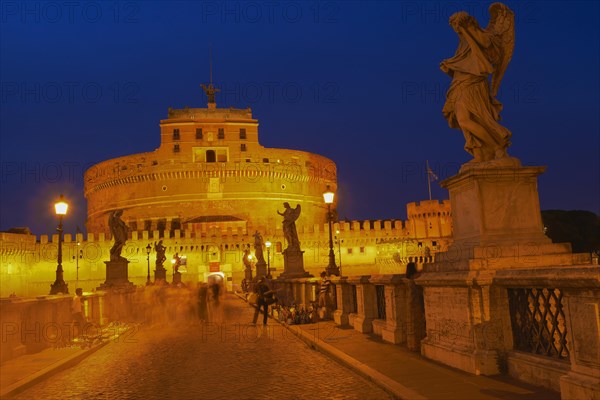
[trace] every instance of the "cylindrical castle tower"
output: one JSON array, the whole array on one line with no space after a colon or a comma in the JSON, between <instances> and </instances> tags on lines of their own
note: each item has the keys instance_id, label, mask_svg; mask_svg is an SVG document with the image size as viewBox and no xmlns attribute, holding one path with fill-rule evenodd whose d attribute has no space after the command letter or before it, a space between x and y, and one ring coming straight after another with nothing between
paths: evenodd
<instances>
[{"instance_id":1,"label":"cylindrical castle tower","mask_svg":"<svg viewBox=\"0 0 600 400\"><path fill-rule=\"evenodd\" d=\"M216 108L214 93L209 98L208 108L168 109L168 118L160 121L161 145L155 151L116 158L95 164L85 172L85 194L88 204L87 232L109 232L107 221L110 212L119 209L124 210L122 218L132 230L168 230L188 228L201 229L201 225L218 226L224 229L272 229L279 227L282 219L276 212L284 210L283 203L287 202L293 207L300 203L302 210L297 226L327 223L327 210L321 194L329 187L335 191L337 184L335 163L327 158L308 152L262 147L258 140L258 120L252 118L251 109Z\"/></svg>"}]
</instances>

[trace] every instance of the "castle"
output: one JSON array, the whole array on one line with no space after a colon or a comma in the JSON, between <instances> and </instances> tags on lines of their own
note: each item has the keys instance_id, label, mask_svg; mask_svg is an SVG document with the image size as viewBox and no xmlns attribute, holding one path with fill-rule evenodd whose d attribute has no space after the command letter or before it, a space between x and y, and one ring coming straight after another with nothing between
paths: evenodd
<instances>
[{"instance_id":1,"label":"castle","mask_svg":"<svg viewBox=\"0 0 600 400\"><path fill-rule=\"evenodd\" d=\"M337 186L335 162L316 154L294 150L265 148L258 142L258 120L254 119L250 109L217 108L214 99L215 89L210 85L205 88L209 100L207 108L169 109L168 118L160 121L161 145L156 151L115 158L96 164L85 172L84 192L88 202L87 236L65 234L63 244L64 278L73 292L75 285L90 291L105 280L105 265L112 243L107 222L109 213L123 209L123 218L131 232L121 254L129 260L129 280L138 285L145 284L149 274L153 280L156 254L146 252L159 240L163 241L168 259L165 265L170 274L171 259L177 254L185 258L186 264L181 268L183 282L206 281L211 274L220 273L230 289L244 280L243 252L247 250L253 251L253 236L256 231L274 244L268 254L272 274L276 277L283 271L283 250L285 246L280 217L277 213L285 202L301 205L302 211L296 223L306 271L316 276L327 266L329 246L327 212L322 195L328 189L335 191ZM364 275L390 273L403 273L408 262L415 262L418 267L433 260L435 254L446 249L451 242L452 227L449 201L430 200L407 204L407 220L365 221L339 221L334 224L334 253L343 275ZM50 236L0 232L1 277L2 281L0 296L46 294L55 276L58 235Z\"/></svg>"},{"instance_id":2,"label":"castle","mask_svg":"<svg viewBox=\"0 0 600 400\"><path fill-rule=\"evenodd\" d=\"M258 138L258 120L254 119L250 109L218 108L208 88L208 108L169 109L168 118L160 121L161 145L156 151L125 156L98 163L87 170L84 177L84 190L88 205L87 231L108 233L107 219L110 212L120 209L124 211L122 217L132 231L154 230L165 231L188 229L195 230L217 226L224 230L231 228L235 231L240 227L245 232L257 230L273 229L281 220L275 211L283 209L282 203L300 204L302 209L297 225L309 225L326 222L326 208L321 194L328 189L336 191L336 163L320 155L296 150L266 148L260 145Z\"/></svg>"}]
</instances>

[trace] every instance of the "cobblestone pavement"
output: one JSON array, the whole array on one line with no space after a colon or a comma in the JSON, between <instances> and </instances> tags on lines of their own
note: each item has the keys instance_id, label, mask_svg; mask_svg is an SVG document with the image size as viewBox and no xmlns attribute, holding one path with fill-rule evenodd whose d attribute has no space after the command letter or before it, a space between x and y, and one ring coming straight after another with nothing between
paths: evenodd
<instances>
[{"instance_id":1,"label":"cobblestone pavement","mask_svg":"<svg viewBox=\"0 0 600 400\"><path fill-rule=\"evenodd\" d=\"M60 373L14 397L19 399L267 399L390 399L390 395L377 386L306 345L284 328L270 320L267 327L255 327L247 323L252 320L253 309L233 296L228 296L220 304L221 313L209 323L191 323L182 319L172 324L161 324L132 331L92 355L73 368Z\"/></svg>"}]
</instances>

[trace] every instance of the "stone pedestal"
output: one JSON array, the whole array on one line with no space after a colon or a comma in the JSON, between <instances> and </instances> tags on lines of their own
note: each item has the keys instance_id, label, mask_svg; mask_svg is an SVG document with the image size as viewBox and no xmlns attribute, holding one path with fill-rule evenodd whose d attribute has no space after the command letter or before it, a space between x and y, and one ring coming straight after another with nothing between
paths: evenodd
<instances>
[{"instance_id":1,"label":"stone pedestal","mask_svg":"<svg viewBox=\"0 0 600 400\"><path fill-rule=\"evenodd\" d=\"M543 233L543 226L541 217L537 187L537 176L544 172L545 167L484 167L469 169L441 182L441 186L449 190L452 214L454 247L469 248L476 246L523 243L535 243L542 244L551 242Z\"/></svg>"},{"instance_id":2,"label":"stone pedestal","mask_svg":"<svg viewBox=\"0 0 600 400\"><path fill-rule=\"evenodd\" d=\"M303 255L304 251L286 249L283 251L284 259L284 271L280 274L278 278L284 279L299 278L311 277L311 275L307 272L304 269Z\"/></svg>"},{"instance_id":3,"label":"stone pedestal","mask_svg":"<svg viewBox=\"0 0 600 400\"><path fill-rule=\"evenodd\" d=\"M175 272L173 275L173 282L172 282L174 285L181 284L181 273L179 272Z\"/></svg>"},{"instance_id":4,"label":"stone pedestal","mask_svg":"<svg viewBox=\"0 0 600 400\"><path fill-rule=\"evenodd\" d=\"M252 276L252 270L250 266L249 266L245 268L244 273L245 274L244 276L248 284L252 281L253 277Z\"/></svg>"},{"instance_id":5,"label":"stone pedestal","mask_svg":"<svg viewBox=\"0 0 600 400\"><path fill-rule=\"evenodd\" d=\"M162 281L162 282L166 283L166 269L160 265L161 266L156 266L156 268L154 271L154 282Z\"/></svg>"},{"instance_id":6,"label":"stone pedestal","mask_svg":"<svg viewBox=\"0 0 600 400\"><path fill-rule=\"evenodd\" d=\"M415 281L424 288L427 336L421 343L421 352L426 357L474 374L493 375L498 373L497 352L512 348L511 328L505 289L492 286L497 270L532 268L571 262L572 256L569 245L554 244L544 235L537 189L537 178L546 167L520 167L517 162L514 167L487 165L463 167L459 174L440 183L449 190L452 214L454 242L445 253L438 254L435 263L425 265L422 276Z\"/></svg>"},{"instance_id":7,"label":"stone pedestal","mask_svg":"<svg viewBox=\"0 0 600 400\"><path fill-rule=\"evenodd\" d=\"M128 267L129 261L125 259L121 259L114 261L105 261L106 267L106 281L98 287L98 290L108 290L112 288L116 288L133 287L133 283L128 280Z\"/></svg>"},{"instance_id":8,"label":"stone pedestal","mask_svg":"<svg viewBox=\"0 0 600 400\"><path fill-rule=\"evenodd\" d=\"M256 276L258 277L267 276L267 266L266 262L262 261L263 262L260 261L255 264L256 270Z\"/></svg>"}]
</instances>

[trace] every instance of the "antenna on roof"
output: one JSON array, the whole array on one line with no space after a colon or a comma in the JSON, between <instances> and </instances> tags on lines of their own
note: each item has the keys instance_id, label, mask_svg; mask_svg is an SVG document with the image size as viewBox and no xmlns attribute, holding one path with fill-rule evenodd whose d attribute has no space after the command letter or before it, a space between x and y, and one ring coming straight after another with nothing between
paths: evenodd
<instances>
[{"instance_id":1,"label":"antenna on roof","mask_svg":"<svg viewBox=\"0 0 600 400\"><path fill-rule=\"evenodd\" d=\"M215 88L213 84L212 75L212 47L209 42L209 75L210 81L208 85L200 84L207 96L208 100L208 109L216 109L215 93L220 92L220 89Z\"/></svg>"},{"instance_id":2,"label":"antenna on roof","mask_svg":"<svg viewBox=\"0 0 600 400\"><path fill-rule=\"evenodd\" d=\"M209 59L210 77L210 83L212 86L213 81L212 80L212 46L209 42Z\"/></svg>"}]
</instances>

